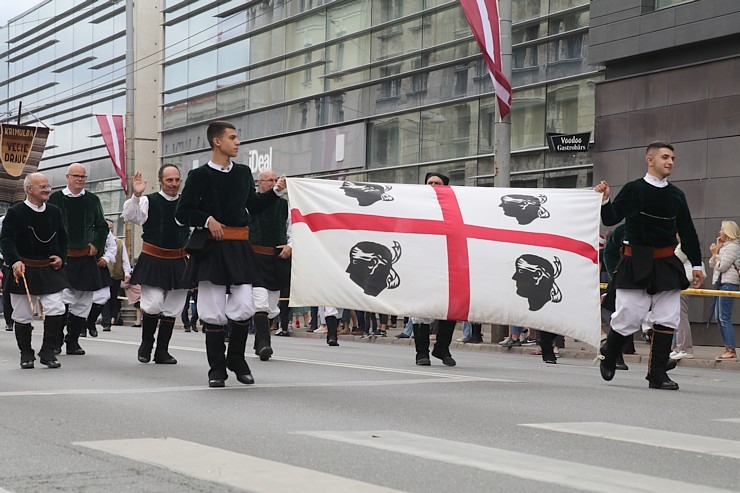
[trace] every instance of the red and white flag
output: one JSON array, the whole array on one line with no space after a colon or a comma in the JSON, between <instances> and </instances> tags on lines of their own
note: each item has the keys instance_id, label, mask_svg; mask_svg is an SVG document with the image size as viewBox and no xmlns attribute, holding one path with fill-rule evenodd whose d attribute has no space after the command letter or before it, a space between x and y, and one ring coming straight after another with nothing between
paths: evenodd
<instances>
[{"instance_id":1,"label":"red and white flag","mask_svg":"<svg viewBox=\"0 0 740 493\"><path fill-rule=\"evenodd\" d=\"M498 102L500 114L502 119L510 112L512 101L512 92L511 85L503 73L502 68L500 45L500 33L497 0L459 0L477 42L480 47L491 77Z\"/></svg>"},{"instance_id":2,"label":"red and white flag","mask_svg":"<svg viewBox=\"0 0 740 493\"><path fill-rule=\"evenodd\" d=\"M127 195L126 163L125 148L124 122L122 115L106 115L96 114L96 116L100 129L103 138L112 161L114 169L121 180L124 191Z\"/></svg>"},{"instance_id":3,"label":"red and white flag","mask_svg":"<svg viewBox=\"0 0 740 493\"><path fill-rule=\"evenodd\" d=\"M519 325L570 336L597 347L599 342L600 322L598 246L601 195L589 190L549 189L517 189L386 184L290 178L288 184L292 224L293 251L290 302L292 306L326 305L402 316Z\"/></svg>"}]
</instances>

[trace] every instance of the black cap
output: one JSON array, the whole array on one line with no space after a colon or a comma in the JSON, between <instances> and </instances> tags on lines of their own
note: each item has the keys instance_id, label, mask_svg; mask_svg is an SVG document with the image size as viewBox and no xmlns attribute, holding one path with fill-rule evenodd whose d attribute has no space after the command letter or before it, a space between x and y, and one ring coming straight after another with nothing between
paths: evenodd
<instances>
[{"instance_id":1,"label":"black cap","mask_svg":"<svg viewBox=\"0 0 740 493\"><path fill-rule=\"evenodd\" d=\"M429 178L434 176L439 177L442 181L444 185L449 185L449 177L446 176L440 173L434 172L430 172L426 174L424 182L425 184L428 182Z\"/></svg>"}]
</instances>

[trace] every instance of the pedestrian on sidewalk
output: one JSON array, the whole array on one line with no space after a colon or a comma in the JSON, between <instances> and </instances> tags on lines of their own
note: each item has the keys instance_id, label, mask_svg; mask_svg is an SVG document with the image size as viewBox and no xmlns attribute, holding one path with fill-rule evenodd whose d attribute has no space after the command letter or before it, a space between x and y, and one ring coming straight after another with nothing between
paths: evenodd
<instances>
[{"instance_id":1,"label":"pedestrian on sidewalk","mask_svg":"<svg viewBox=\"0 0 740 493\"><path fill-rule=\"evenodd\" d=\"M740 287L740 276L738 272L740 268L740 229L734 221L722 221L722 223L717 240L709 246L712 256L709 262L713 270L713 282L715 289L727 291L738 291ZM734 327L732 323L732 313L734 298L730 297L716 297L715 302L715 314L725 347L724 352L716 357L715 361L737 361Z\"/></svg>"},{"instance_id":2,"label":"pedestrian on sidewalk","mask_svg":"<svg viewBox=\"0 0 740 493\"><path fill-rule=\"evenodd\" d=\"M684 192L667 180L674 168L674 147L669 143L653 142L647 146L645 161L648 169L644 177L625 184L612 201L609 184L602 180L593 190L603 194L602 220L608 227L625 220L625 234L623 256L616 269L610 291L604 301L608 307L614 309L606 342L600 350L602 358L600 368L602 378L608 381L614 378L617 356L622 349L625 339L640 329L642 320L651 312L650 318L653 328L647 378L650 389L678 390L679 385L668 377L667 372L673 334L680 322L680 291L689 287L681 261L674 254L676 234L680 235L683 250L691 262L693 287L702 287L704 276L701 269L701 250Z\"/></svg>"}]
</instances>

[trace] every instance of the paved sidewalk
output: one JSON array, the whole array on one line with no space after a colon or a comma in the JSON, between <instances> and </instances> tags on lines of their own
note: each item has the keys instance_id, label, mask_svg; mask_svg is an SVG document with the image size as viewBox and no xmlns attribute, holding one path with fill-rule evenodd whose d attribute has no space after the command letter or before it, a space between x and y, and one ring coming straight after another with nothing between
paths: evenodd
<instances>
[{"instance_id":1,"label":"paved sidewalk","mask_svg":"<svg viewBox=\"0 0 740 493\"><path fill-rule=\"evenodd\" d=\"M507 348L499 346L497 341L490 343L490 332L484 330L484 338L487 342L480 344L467 344L456 341L462 338L462 332L459 327L454 334L451 349L454 356L454 351L488 351L520 356L521 355L541 361L541 356L530 354L540 348L536 345ZM683 359L678 362L678 366L683 367L703 368L740 371L740 361L715 361L715 357L723 352L723 348L714 346L694 346L694 359ZM566 337L566 347L560 351L560 358L570 358L592 360L596 357L596 349L587 344ZM394 337L402 331L398 329L388 329L388 337L377 337L370 339L361 339L361 336L345 335L340 335L338 340L354 341L366 343L408 345L413 345L413 339L401 339ZM636 355L624 355L626 364L635 363L647 364L649 353L649 347L647 343L640 341L635 341ZM302 328L291 331L291 336L309 338L324 339L326 334L316 334L308 332Z\"/></svg>"}]
</instances>

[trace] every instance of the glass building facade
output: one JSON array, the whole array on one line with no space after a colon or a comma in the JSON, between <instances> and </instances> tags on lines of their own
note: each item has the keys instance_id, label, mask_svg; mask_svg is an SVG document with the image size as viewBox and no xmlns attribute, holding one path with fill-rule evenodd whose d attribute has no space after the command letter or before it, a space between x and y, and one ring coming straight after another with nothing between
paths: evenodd
<instances>
[{"instance_id":1,"label":"glass building facade","mask_svg":"<svg viewBox=\"0 0 740 493\"><path fill-rule=\"evenodd\" d=\"M226 118L237 126L242 144L238 161L250 164L255 172L267 166L287 175L344 177L379 182L419 183L428 170L449 174L454 185L494 185L494 98L492 84L459 2L440 0L262 0L256 1L164 0L164 52L163 73L162 162L176 164L187 170L208 160L210 153L204 132L209 120ZM587 63L589 0L522 0L513 2L512 49L512 78L513 92L511 186L538 187L579 187L592 185L591 153L556 154L548 151L547 134L593 132L594 117L594 83L603 79L603 70Z\"/></svg>"},{"instance_id":2,"label":"glass building facade","mask_svg":"<svg viewBox=\"0 0 740 493\"><path fill-rule=\"evenodd\" d=\"M52 186L57 189L66 186L65 173L69 164L80 162L87 168L88 179L86 188L99 196L107 216L116 221L122 208L124 196L120 181L114 171L94 114L125 114L125 55L126 39L125 8L122 3L104 1L55 0L42 2L27 12L16 17L0 30L0 122L17 123L19 102L22 106L21 124L52 126L39 169L47 175Z\"/></svg>"}]
</instances>

